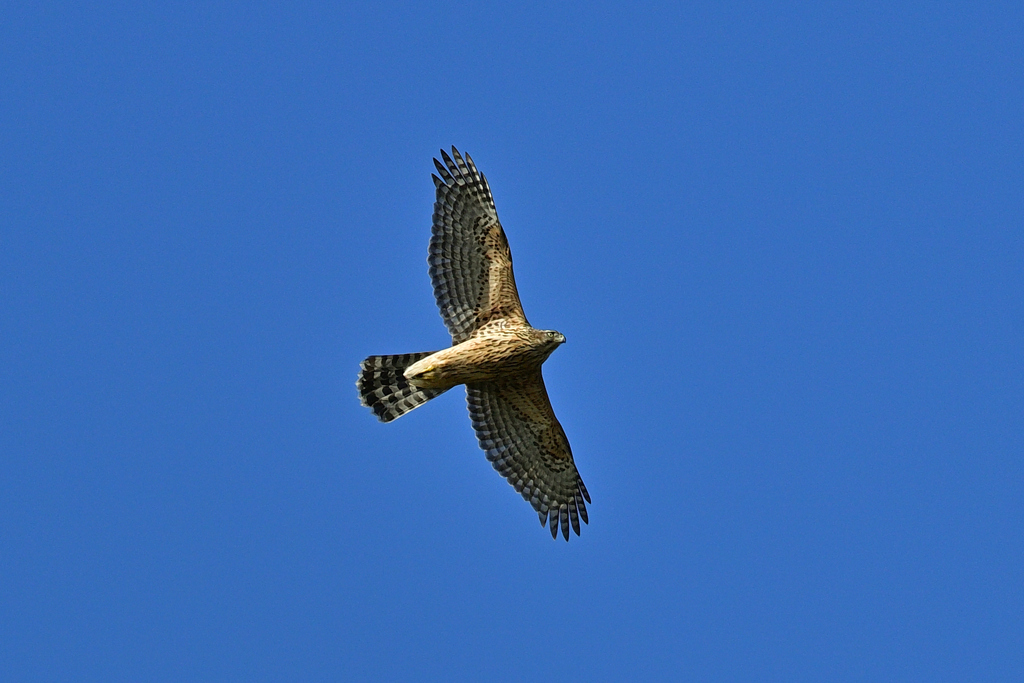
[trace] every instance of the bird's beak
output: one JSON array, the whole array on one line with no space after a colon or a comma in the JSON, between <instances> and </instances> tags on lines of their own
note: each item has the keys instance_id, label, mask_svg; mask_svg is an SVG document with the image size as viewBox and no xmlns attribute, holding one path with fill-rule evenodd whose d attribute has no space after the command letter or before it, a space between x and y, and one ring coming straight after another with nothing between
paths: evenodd
<instances>
[{"instance_id":1,"label":"bird's beak","mask_svg":"<svg viewBox=\"0 0 1024 683\"><path fill-rule=\"evenodd\" d=\"M564 344L566 341L565 335L559 334L558 333L557 340L559 344Z\"/></svg>"}]
</instances>

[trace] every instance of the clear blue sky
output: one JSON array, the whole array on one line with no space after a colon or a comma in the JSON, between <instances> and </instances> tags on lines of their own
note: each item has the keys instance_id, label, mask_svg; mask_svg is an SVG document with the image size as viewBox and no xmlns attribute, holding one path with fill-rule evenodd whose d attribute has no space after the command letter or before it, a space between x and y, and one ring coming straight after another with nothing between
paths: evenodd
<instances>
[{"instance_id":1,"label":"clear blue sky","mask_svg":"<svg viewBox=\"0 0 1024 683\"><path fill-rule=\"evenodd\" d=\"M0 25L0 674L4 681L288 681L391 680L1010 681L1024 678L1024 10L1019 2L905 3L505 3L60 3L6 3ZM461 388L386 426L358 404L353 380L364 355L436 349L450 343L432 299L426 260L433 192L431 156L452 144L470 152L489 180L512 247L521 296L531 322L569 338L545 365L546 383L592 497L589 527L567 544L540 528L535 514L491 468L475 443Z\"/></svg>"}]
</instances>

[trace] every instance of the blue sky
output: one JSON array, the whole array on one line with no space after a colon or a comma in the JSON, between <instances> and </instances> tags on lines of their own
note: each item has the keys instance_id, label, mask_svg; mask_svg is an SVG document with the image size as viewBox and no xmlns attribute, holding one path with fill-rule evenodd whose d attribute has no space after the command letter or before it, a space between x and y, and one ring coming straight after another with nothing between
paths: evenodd
<instances>
[{"instance_id":1,"label":"blue sky","mask_svg":"<svg viewBox=\"0 0 1024 683\"><path fill-rule=\"evenodd\" d=\"M1024 367L1024 130L1024 10L1019 3L463 3L159 3L8 3L0 29L0 674L10 681L540 680L1017 681L1024 673ZM545 365L546 384L594 502L581 538L555 542L477 448L460 389L386 426L358 404L353 380L364 355L438 349L450 343L433 302L425 261L433 194L431 157L452 144L470 152L489 180L513 251L519 290L530 322L569 338Z\"/></svg>"}]
</instances>

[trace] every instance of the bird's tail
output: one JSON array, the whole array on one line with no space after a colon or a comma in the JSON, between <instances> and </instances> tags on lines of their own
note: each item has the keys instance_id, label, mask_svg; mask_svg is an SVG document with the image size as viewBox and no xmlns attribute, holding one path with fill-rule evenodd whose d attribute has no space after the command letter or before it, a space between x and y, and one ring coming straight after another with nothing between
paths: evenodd
<instances>
[{"instance_id":1,"label":"bird's tail","mask_svg":"<svg viewBox=\"0 0 1024 683\"><path fill-rule=\"evenodd\" d=\"M432 354L433 352L416 353L368 357L362 363L357 385L362 405L369 407L381 422L389 422L447 391L447 389L422 389L411 384L404 374L406 368L419 360Z\"/></svg>"}]
</instances>

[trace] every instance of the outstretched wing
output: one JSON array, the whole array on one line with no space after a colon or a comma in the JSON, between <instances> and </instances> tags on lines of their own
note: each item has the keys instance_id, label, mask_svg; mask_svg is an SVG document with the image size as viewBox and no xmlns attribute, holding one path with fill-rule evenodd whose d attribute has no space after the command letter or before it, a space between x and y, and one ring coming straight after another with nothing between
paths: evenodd
<instances>
[{"instance_id":1,"label":"outstretched wing","mask_svg":"<svg viewBox=\"0 0 1024 683\"><path fill-rule=\"evenodd\" d=\"M472 421L479 443L494 467L537 510L542 526L549 520L552 537L556 537L560 526L564 538L568 540L570 522L576 534L580 533L579 519L589 523L584 500L590 503L590 497L575 466L567 438L552 409L540 370L494 382L467 385L467 400Z\"/></svg>"},{"instance_id":2,"label":"outstretched wing","mask_svg":"<svg viewBox=\"0 0 1024 683\"><path fill-rule=\"evenodd\" d=\"M509 245L499 221L486 179L477 169L468 154L464 158L453 146L452 151L455 160L442 150L443 164L435 158L434 162L440 176L433 175L436 191L428 263L435 297L443 319L456 344L466 340L475 331L491 320L514 317L527 325L515 284Z\"/></svg>"}]
</instances>

